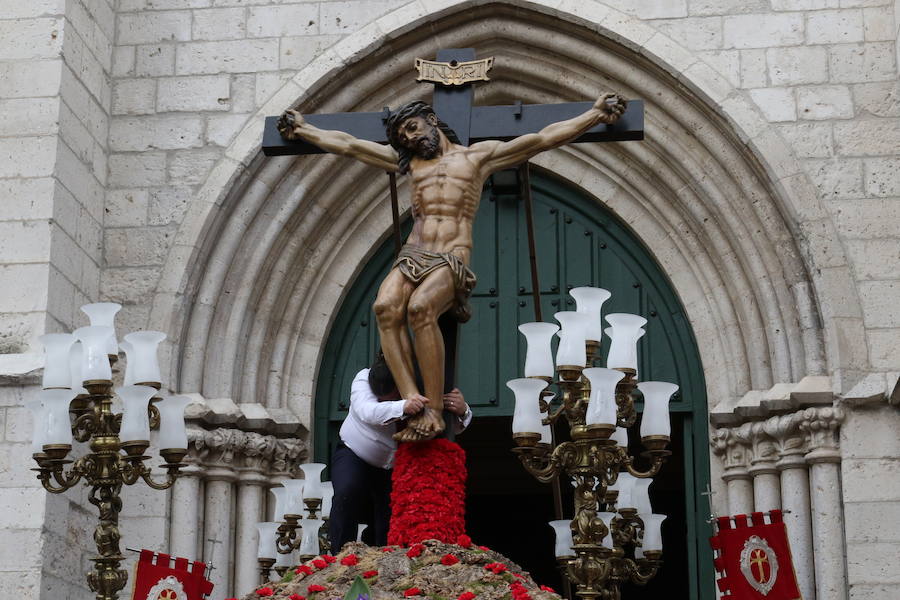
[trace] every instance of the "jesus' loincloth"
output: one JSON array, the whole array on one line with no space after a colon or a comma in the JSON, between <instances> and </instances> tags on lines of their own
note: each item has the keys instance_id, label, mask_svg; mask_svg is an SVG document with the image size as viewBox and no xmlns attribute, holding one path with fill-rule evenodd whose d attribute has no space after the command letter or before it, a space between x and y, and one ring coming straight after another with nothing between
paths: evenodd
<instances>
[{"instance_id":1,"label":"jesus' loincloth","mask_svg":"<svg viewBox=\"0 0 900 600\"><path fill-rule=\"evenodd\" d=\"M454 304L450 310L456 319L461 323L468 321L471 317L471 309L468 303L468 299L477 281L476 276L460 258L454 254L433 252L411 245L404 245L400 251L392 267L397 269L409 280L418 286L430 273L444 266L448 266L452 275L455 294Z\"/></svg>"}]
</instances>

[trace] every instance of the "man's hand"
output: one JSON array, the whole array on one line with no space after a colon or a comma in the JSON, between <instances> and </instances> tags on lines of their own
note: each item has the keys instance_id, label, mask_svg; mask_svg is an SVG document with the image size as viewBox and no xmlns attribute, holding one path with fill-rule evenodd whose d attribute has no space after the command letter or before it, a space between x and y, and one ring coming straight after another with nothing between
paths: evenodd
<instances>
[{"instance_id":1,"label":"man's hand","mask_svg":"<svg viewBox=\"0 0 900 600\"><path fill-rule=\"evenodd\" d=\"M277 125L278 131L284 139L291 140L299 139L299 133L296 131L305 124L305 120L301 114L294 110L290 109L285 111L279 119Z\"/></svg>"},{"instance_id":2,"label":"man's hand","mask_svg":"<svg viewBox=\"0 0 900 600\"><path fill-rule=\"evenodd\" d=\"M600 121L607 124L612 124L616 122L626 110L627 106L627 101L618 95L613 93L607 93L598 98L593 107L605 113Z\"/></svg>"},{"instance_id":3,"label":"man's hand","mask_svg":"<svg viewBox=\"0 0 900 600\"><path fill-rule=\"evenodd\" d=\"M417 414L423 411L428 402L427 398L419 394L415 394L405 401L403 408L403 413L408 416Z\"/></svg>"},{"instance_id":4,"label":"man's hand","mask_svg":"<svg viewBox=\"0 0 900 600\"><path fill-rule=\"evenodd\" d=\"M451 391L443 396L444 409L447 410L457 416L461 417L465 415L468 407L461 392L458 388L455 388Z\"/></svg>"}]
</instances>

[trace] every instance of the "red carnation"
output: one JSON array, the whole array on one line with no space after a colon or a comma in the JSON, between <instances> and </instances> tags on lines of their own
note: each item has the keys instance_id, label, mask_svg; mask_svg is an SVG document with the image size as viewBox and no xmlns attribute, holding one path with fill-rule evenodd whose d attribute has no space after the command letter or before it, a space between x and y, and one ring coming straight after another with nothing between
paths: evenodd
<instances>
[{"instance_id":1,"label":"red carnation","mask_svg":"<svg viewBox=\"0 0 900 600\"><path fill-rule=\"evenodd\" d=\"M272 588L266 587L262 587L264 588L257 589L256 592L257 595L262 597L265 596L273 596L274 592Z\"/></svg>"},{"instance_id":2,"label":"red carnation","mask_svg":"<svg viewBox=\"0 0 900 600\"><path fill-rule=\"evenodd\" d=\"M518 573L511 573L513 576L514 577L521 580L522 579L524 579L524 576Z\"/></svg>"},{"instance_id":3,"label":"red carnation","mask_svg":"<svg viewBox=\"0 0 900 600\"><path fill-rule=\"evenodd\" d=\"M450 566L459 563L459 559L451 553L449 553L444 555L441 559L440 563L446 566Z\"/></svg>"},{"instance_id":4,"label":"red carnation","mask_svg":"<svg viewBox=\"0 0 900 600\"><path fill-rule=\"evenodd\" d=\"M462 547L467 548L471 547L472 543L471 537L465 534L461 534L457 539L457 544Z\"/></svg>"},{"instance_id":5,"label":"red carnation","mask_svg":"<svg viewBox=\"0 0 900 600\"><path fill-rule=\"evenodd\" d=\"M358 557L354 554L349 554L340 560L342 565L349 566L357 565L359 561L358 562Z\"/></svg>"},{"instance_id":6,"label":"red carnation","mask_svg":"<svg viewBox=\"0 0 900 600\"><path fill-rule=\"evenodd\" d=\"M312 561L313 566L320 570L326 568L328 564L325 560L321 559L316 559Z\"/></svg>"},{"instance_id":7,"label":"red carnation","mask_svg":"<svg viewBox=\"0 0 900 600\"><path fill-rule=\"evenodd\" d=\"M550 593L555 593L555 591L552 587L544 585L541 585L540 588L543 591L552 592Z\"/></svg>"},{"instance_id":8,"label":"red carnation","mask_svg":"<svg viewBox=\"0 0 900 600\"><path fill-rule=\"evenodd\" d=\"M375 577L379 574L377 570L368 570L370 571L365 571L362 575L363 578L370 578Z\"/></svg>"},{"instance_id":9,"label":"red carnation","mask_svg":"<svg viewBox=\"0 0 900 600\"><path fill-rule=\"evenodd\" d=\"M470 591L465 591L467 592L464 592L458 596L457 600L471 600L475 598L476 594Z\"/></svg>"},{"instance_id":10,"label":"red carnation","mask_svg":"<svg viewBox=\"0 0 900 600\"><path fill-rule=\"evenodd\" d=\"M289 600L306 600L306 597L296 593L289 596Z\"/></svg>"},{"instance_id":11,"label":"red carnation","mask_svg":"<svg viewBox=\"0 0 900 600\"><path fill-rule=\"evenodd\" d=\"M403 593L404 597L409 597L416 596L422 594L422 590L416 587L406 589Z\"/></svg>"},{"instance_id":12,"label":"red carnation","mask_svg":"<svg viewBox=\"0 0 900 600\"><path fill-rule=\"evenodd\" d=\"M307 565L300 565L294 570L295 574L311 575L314 572L312 568Z\"/></svg>"},{"instance_id":13,"label":"red carnation","mask_svg":"<svg viewBox=\"0 0 900 600\"><path fill-rule=\"evenodd\" d=\"M315 584L308 586L308 590L307 588L308 593L312 593L326 591L326 587L316 584Z\"/></svg>"},{"instance_id":14,"label":"red carnation","mask_svg":"<svg viewBox=\"0 0 900 600\"><path fill-rule=\"evenodd\" d=\"M491 550L487 547L485 546L479 546L480 549L486 552Z\"/></svg>"},{"instance_id":15,"label":"red carnation","mask_svg":"<svg viewBox=\"0 0 900 600\"><path fill-rule=\"evenodd\" d=\"M493 562L485 565L484 569L491 571L496 574L504 573L508 568L502 563Z\"/></svg>"},{"instance_id":16,"label":"red carnation","mask_svg":"<svg viewBox=\"0 0 900 600\"><path fill-rule=\"evenodd\" d=\"M328 563L332 563L336 562L337 558L331 555L327 554L320 557L323 559Z\"/></svg>"},{"instance_id":17,"label":"red carnation","mask_svg":"<svg viewBox=\"0 0 900 600\"><path fill-rule=\"evenodd\" d=\"M387 546L380 549L380 550L385 553L389 552L393 552L396 548L392 546Z\"/></svg>"},{"instance_id":18,"label":"red carnation","mask_svg":"<svg viewBox=\"0 0 900 600\"><path fill-rule=\"evenodd\" d=\"M424 550L424 544L417 543L412 545L406 553L407 557L414 558L420 556Z\"/></svg>"}]
</instances>

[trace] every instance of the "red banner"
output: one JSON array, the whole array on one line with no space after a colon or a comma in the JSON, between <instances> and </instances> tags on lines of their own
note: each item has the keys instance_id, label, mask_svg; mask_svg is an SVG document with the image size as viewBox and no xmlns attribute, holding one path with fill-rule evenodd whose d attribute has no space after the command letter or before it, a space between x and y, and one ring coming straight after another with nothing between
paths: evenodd
<instances>
[{"instance_id":1,"label":"red banner","mask_svg":"<svg viewBox=\"0 0 900 600\"><path fill-rule=\"evenodd\" d=\"M213 584L205 578L206 564L198 561L190 562L186 559L146 550L141 550L140 558L135 567L133 582L132 600L202 600L212 592Z\"/></svg>"},{"instance_id":2,"label":"red banner","mask_svg":"<svg viewBox=\"0 0 900 600\"><path fill-rule=\"evenodd\" d=\"M769 511L769 523L765 522L764 513L756 512L751 514L752 525L748 523L748 515L736 515L733 524L730 517L717 518L718 533L709 540L715 554L715 569L720 573L717 582L724 599L739 600L802 600L795 574L785 525L780 510Z\"/></svg>"}]
</instances>

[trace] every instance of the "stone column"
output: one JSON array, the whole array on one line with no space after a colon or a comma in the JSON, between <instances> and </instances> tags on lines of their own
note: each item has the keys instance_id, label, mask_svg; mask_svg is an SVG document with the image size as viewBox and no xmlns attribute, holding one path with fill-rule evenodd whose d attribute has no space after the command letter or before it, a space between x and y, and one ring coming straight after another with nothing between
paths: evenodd
<instances>
[{"instance_id":1,"label":"stone column","mask_svg":"<svg viewBox=\"0 0 900 600\"><path fill-rule=\"evenodd\" d=\"M842 496L840 474L841 455L838 445L838 431L844 415L840 407L807 408L802 414L800 428L806 435L806 440L809 451L804 457L810 465L809 480L811 495L813 543L817 600L844 600L847 596L846 562L842 512Z\"/></svg>"},{"instance_id":2,"label":"stone column","mask_svg":"<svg viewBox=\"0 0 900 600\"><path fill-rule=\"evenodd\" d=\"M780 474L782 508L793 558L794 566L802 596L805 600L815 600L816 595L810 498L809 491L809 479L806 461L804 457L807 451L804 438L799 429L801 413L793 413L768 419L765 423L765 431L775 439L778 456L776 467Z\"/></svg>"},{"instance_id":3,"label":"stone column","mask_svg":"<svg viewBox=\"0 0 900 600\"><path fill-rule=\"evenodd\" d=\"M203 505L202 489L200 476L202 472L201 468L195 464L190 464L181 470L182 475L176 481L172 488L169 545L170 554L192 560L198 559L202 554L202 548L198 543L198 533L200 529L200 516ZM193 460L190 455L185 459Z\"/></svg>"},{"instance_id":4,"label":"stone column","mask_svg":"<svg viewBox=\"0 0 900 600\"><path fill-rule=\"evenodd\" d=\"M257 533L256 524L265 520L265 492L268 478L264 473L268 461L276 446L275 438L252 433L242 433L242 463L238 470L237 497L235 511L234 594L240 598L258 587L259 579L257 558Z\"/></svg>"},{"instance_id":5,"label":"stone column","mask_svg":"<svg viewBox=\"0 0 900 600\"><path fill-rule=\"evenodd\" d=\"M776 465L777 454L774 441L766 432L764 428L764 422L753 422L750 427L751 435L751 455L749 473L753 477L754 506L756 511L763 512L781 508L781 494L779 474Z\"/></svg>"},{"instance_id":6,"label":"stone column","mask_svg":"<svg viewBox=\"0 0 900 600\"><path fill-rule=\"evenodd\" d=\"M241 432L229 429L217 429L206 433L196 444L205 468L204 476L206 483L204 503L204 523L202 544L204 561L215 566L209 578L215 586L210 600L222 600L233 596L231 576L233 568L232 560L233 552L232 534L233 526L233 484L238 475L232 467L236 441Z\"/></svg>"},{"instance_id":7,"label":"stone column","mask_svg":"<svg viewBox=\"0 0 900 600\"><path fill-rule=\"evenodd\" d=\"M724 472L721 478L727 483L728 499L728 510L730 515L743 514L750 514L753 510L753 487L748 469L750 432L750 424L745 424L736 428L718 430L717 435L721 435L720 443L724 444L723 460L724 464Z\"/></svg>"}]
</instances>

